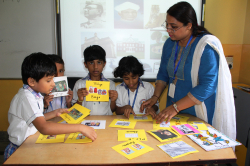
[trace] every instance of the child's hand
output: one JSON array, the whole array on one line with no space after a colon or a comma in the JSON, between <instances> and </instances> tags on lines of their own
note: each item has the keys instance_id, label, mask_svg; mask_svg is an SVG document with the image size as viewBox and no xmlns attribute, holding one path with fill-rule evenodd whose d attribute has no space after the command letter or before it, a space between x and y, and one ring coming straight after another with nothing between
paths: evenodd
<instances>
[{"instance_id":1,"label":"child's hand","mask_svg":"<svg viewBox=\"0 0 250 166\"><path fill-rule=\"evenodd\" d=\"M151 115L153 119L156 117L156 113L154 109L152 107L150 108L146 108L145 113L146 114L142 116L144 116Z\"/></svg>"},{"instance_id":2,"label":"child's hand","mask_svg":"<svg viewBox=\"0 0 250 166\"><path fill-rule=\"evenodd\" d=\"M84 125L82 125L81 132L83 135L89 138L93 141L97 138L97 135L94 128Z\"/></svg>"},{"instance_id":3,"label":"child's hand","mask_svg":"<svg viewBox=\"0 0 250 166\"><path fill-rule=\"evenodd\" d=\"M78 98L81 102L82 101L85 99L83 98L89 94L89 93L87 89L85 88L81 88L80 90L79 88L77 92Z\"/></svg>"},{"instance_id":4,"label":"child's hand","mask_svg":"<svg viewBox=\"0 0 250 166\"><path fill-rule=\"evenodd\" d=\"M154 106L157 102L157 99L159 99L154 96L151 97L151 98L141 104L140 111L142 114L145 108L151 109L152 106L153 108L153 104Z\"/></svg>"},{"instance_id":5,"label":"child's hand","mask_svg":"<svg viewBox=\"0 0 250 166\"><path fill-rule=\"evenodd\" d=\"M136 115L133 110L133 108L129 105L128 105L126 106L125 106L124 110L125 108L124 113L124 117L125 115L128 119L129 117L131 112L135 117Z\"/></svg>"},{"instance_id":6,"label":"child's hand","mask_svg":"<svg viewBox=\"0 0 250 166\"><path fill-rule=\"evenodd\" d=\"M53 99L54 95L52 95L46 94L44 97L44 108L47 108L48 107L50 102L54 100Z\"/></svg>"},{"instance_id":7,"label":"child's hand","mask_svg":"<svg viewBox=\"0 0 250 166\"><path fill-rule=\"evenodd\" d=\"M73 90L72 92L69 88L68 93L70 95L66 96L66 101L67 105L69 103L71 103L73 96Z\"/></svg>"},{"instance_id":8,"label":"child's hand","mask_svg":"<svg viewBox=\"0 0 250 166\"><path fill-rule=\"evenodd\" d=\"M109 96L111 101L116 101L118 97L118 94L116 90L109 90Z\"/></svg>"},{"instance_id":9,"label":"child's hand","mask_svg":"<svg viewBox=\"0 0 250 166\"><path fill-rule=\"evenodd\" d=\"M55 116L55 117L59 117L62 113L69 113L69 111L66 111L69 109L65 108L61 108L54 110Z\"/></svg>"}]
</instances>

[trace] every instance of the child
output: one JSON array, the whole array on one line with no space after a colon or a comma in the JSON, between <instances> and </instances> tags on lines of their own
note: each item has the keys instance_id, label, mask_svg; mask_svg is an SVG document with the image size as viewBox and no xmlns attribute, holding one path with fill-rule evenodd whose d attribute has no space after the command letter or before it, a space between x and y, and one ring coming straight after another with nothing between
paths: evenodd
<instances>
[{"instance_id":1,"label":"child","mask_svg":"<svg viewBox=\"0 0 250 166\"><path fill-rule=\"evenodd\" d=\"M154 88L151 84L147 82L141 81L140 77L144 74L144 71L143 66L135 57L131 56L127 56L122 58L119 63L119 66L115 69L113 73L115 78L119 77L123 79L123 83L120 84L116 86L116 90L118 94L118 97L116 101L116 115L120 115L124 114L128 119L131 112L134 115L139 114L143 114L140 111L141 104L152 97L154 93ZM149 109L145 108L145 116L150 114L153 118L156 116L156 112L158 111L158 103L155 104L157 105L155 105Z\"/></svg>"},{"instance_id":2,"label":"child","mask_svg":"<svg viewBox=\"0 0 250 166\"><path fill-rule=\"evenodd\" d=\"M72 104L77 103L91 110L90 115L111 115L113 114L111 113L115 111L116 106L115 102L117 98L117 93L115 90L115 84L113 81L106 79L102 73L104 66L105 68L106 60L106 55L105 50L101 47L97 45L93 45L88 47L84 50L84 64L87 69L88 69L89 73L86 77L81 79L76 82L73 91L73 95ZM86 87L86 82L87 80L96 81L108 81L110 82L110 86L109 95L110 99L109 102L98 102L86 101L85 95L86 97L89 93Z\"/></svg>"},{"instance_id":3,"label":"child","mask_svg":"<svg viewBox=\"0 0 250 166\"><path fill-rule=\"evenodd\" d=\"M66 96L63 96L54 98L54 96L49 94L44 95L44 113L47 113L60 108L70 108L72 106L71 103L73 96L73 90L72 92L69 88L68 94L70 95ZM56 78L57 77L64 76L64 71L65 71L64 67L64 63L63 59L60 56L52 54L49 56L54 63L55 63L57 70Z\"/></svg>"},{"instance_id":4,"label":"child","mask_svg":"<svg viewBox=\"0 0 250 166\"><path fill-rule=\"evenodd\" d=\"M45 121L60 115L62 113L68 112L67 109L58 109L43 115L43 97L41 93L49 94L55 85L53 78L56 73L56 66L54 62L46 55L42 53L33 53L25 58L22 64L21 70L23 83L24 83L23 87L19 89L18 93L14 97L11 102L9 111L8 112L8 118L9 124L8 131L10 143L6 148L4 154L4 161L24 142L27 137L34 134L38 131L42 134L47 135L67 134L68 133L80 132L94 141L97 136L93 128L80 124L62 124L51 122Z\"/></svg>"}]
</instances>

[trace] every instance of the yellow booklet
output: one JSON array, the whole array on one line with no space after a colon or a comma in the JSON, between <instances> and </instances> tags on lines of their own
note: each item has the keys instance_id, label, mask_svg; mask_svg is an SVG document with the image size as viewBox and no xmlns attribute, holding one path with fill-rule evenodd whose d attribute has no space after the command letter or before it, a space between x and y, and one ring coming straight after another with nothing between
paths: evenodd
<instances>
[{"instance_id":1,"label":"yellow booklet","mask_svg":"<svg viewBox=\"0 0 250 166\"><path fill-rule=\"evenodd\" d=\"M195 153L199 152L199 151L195 149L191 146L187 144L183 141L182 140L178 140L178 141L171 142L159 145L156 145L170 156L170 157L174 159L180 157L193 153Z\"/></svg>"},{"instance_id":2,"label":"yellow booklet","mask_svg":"<svg viewBox=\"0 0 250 166\"><path fill-rule=\"evenodd\" d=\"M90 110L78 104L74 104L69 110L68 108L69 113L64 113L60 115L67 123L72 124L77 124L81 123L84 119L84 118L90 114Z\"/></svg>"},{"instance_id":3,"label":"yellow booklet","mask_svg":"<svg viewBox=\"0 0 250 166\"><path fill-rule=\"evenodd\" d=\"M137 114L135 117L133 114L130 114L129 119L129 121L153 121L152 117L150 116L152 115L144 116L142 115L144 114L139 115L141 114Z\"/></svg>"},{"instance_id":4,"label":"yellow booklet","mask_svg":"<svg viewBox=\"0 0 250 166\"><path fill-rule=\"evenodd\" d=\"M64 142L65 134L55 135L46 135L40 134L36 142L37 143L59 143Z\"/></svg>"},{"instance_id":5,"label":"yellow booklet","mask_svg":"<svg viewBox=\"0 0 250 166\"><path fill-rule=\"evenodd\" d=\"M166 120L161 123L157 123L156 120L153 120L153 129L165 129L170 127L170 122L166 123Z\"/></svg>"},{"instance_id":6,"label":"yellow booklet","mask_svg":"<svg viewBox=\"0 0 250 166\"><path fill-rule=\"evenodd\" d=\"M118 130L118 141L125 141L134 140L143 141L147 141L147 139L146 134L144 129L140 129L136 130Z\"/></svg>"},{"instance_id":7,"label":"yellow booklet","mask_svg":"<svg viewBox=\"0 0 250 166\"><path fill-rule=\"evenodd\" d=\"M113 149L130 160L134 158L144 154L150 151L154 150L154 149L138 141L129 141L122 143L111 148Z\"/></svg>"},{"instance_id":8,"label":"yellow booklet","mask_svg":"<svg viewBox=\"0 0 250 166\"><path fill-rule=\"evenodd\" d=\"M190 118L182 115L177 115L173 117L170 121L170 126L176 125L187 124L187 120Z\"/></svg>"},{"instance_id":9,"label":"yellow booklet","mask_svg":"<svg viewBox=\"0 0 250 166\"><path fill-rule=\"evenodd\" d=\"M64 143L88 143L93 141L89 138L85 136L81 133L79 132L75 132L77 133L71 133L68 137Z\"/></svg>"},{"instance_id":10,"label":"yellow booklet","mask_svg":"<svg viewBox=\"0 0 250 166\"><path fill-rule=\"evenodd\" d=\"M188 121L187 123L194 127L195 129L200 130L208 130L208 129L206 125L203 121Z\"/></svg>"},{"instance_id":11,"label":"yellow booklet","mask_svg":"<svg viewBox=\"0 0 250 166\"><path fill-rule=\"evenodd\" d=\"M181 136L181 135L177 133L169 127L170 128L162 129L161 129L146 131L153 136L158 140L161 142L163 142L178 138L182 137Z\"/></svg>"},{"instance_id":12,"label":"yellow booklet","mask_svg":"<svg viewBox=\"0 0 250 166\"><path fill-rule=\"evenodd\" d=\"M109 127L114 127L125 128L129 128L133 129L135 127L136 123L136 121L130 121L126 119L115 119L110 123Z\"/></svg>"},{"instance_id":13,"label":"yellow booklet","mask_svg":"<svg viewBox=\"0 0 250 166\"><path fill-rule=\"evenodd\" d=\"M86 87L89 92L89 93L86 97L86 101L109 101L109 93L108 93L110 86L110 82L108 81L86 81Z\"/></svg>"}]
</instances>

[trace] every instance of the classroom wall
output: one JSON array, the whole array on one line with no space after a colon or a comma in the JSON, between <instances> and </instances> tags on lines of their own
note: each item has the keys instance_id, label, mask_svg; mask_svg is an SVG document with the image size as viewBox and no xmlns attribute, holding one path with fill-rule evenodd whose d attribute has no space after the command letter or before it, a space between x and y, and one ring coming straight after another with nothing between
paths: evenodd
<instances>
[{"instance_id":1,"label":"classroom wall","mask_svg":"<svg viewBox=\"0 0 250 166\"><path fill-rule=\"evenodd\" d=\"M206 4L205 19L205 27L212 33L218 37L221 41L224 49L225 55L234 55L234 65L231 71L232 77L233 82L239 82L240 74L240 69L241 64L246 67L250 62L246 61L250 51L249 48L250 43L249 32L246 30L250 28L249 17L250 15L249 10L249 0L226 0L228 1L220 0L207 0ZM11 100L17 92L22 85L22 80L0 80L0 103L1 107L0 118L0 131L7 131L8 125L7 114ZM164 109L166 102L166 90L160 99L160 110ZM244 62L242 62L241 57L245 57ZM246 71L245 67L243 70ZM247 35L247 37L244 36Z\"/></svg>"}]
</instances>

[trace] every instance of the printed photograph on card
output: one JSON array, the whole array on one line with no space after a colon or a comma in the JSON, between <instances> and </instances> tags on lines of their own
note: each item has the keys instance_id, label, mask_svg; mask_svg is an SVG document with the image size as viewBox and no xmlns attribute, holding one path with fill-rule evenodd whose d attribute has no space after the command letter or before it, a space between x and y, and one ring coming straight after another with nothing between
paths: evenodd
<instances>
[{"instance_id":1,"label":"printed photograph on card","mask_svg":"<svg viewBox=\"0 0 250 166\"><path fill-rule=\"evenodd\" d=\"M138 144L135 144L131 146L137 150L140 150L144 148L142 145Z\"/></svg>"},{"instance_id":2,"label":"printed photograph on card","mask_svg":"<svg viewBox=\"0 0 250 166\"><path fill-rule=\"evenodd\" d=\"M84 121L80 123L85 125L88 126L89 126L95 129L105 129L106 125L106 120L84 120Z\"/></svg>"},{"instance_id":3,"label":"printed photograph on card","mask_svg":"<svg viewBox=\"0 0 250 166\"><path fill-rule=\"evenodd\" d=\"M68 89L69 91L68 85L67 76L62 76L60 77L54 77L53 79L55 83L55 85L53 89L52 90L50 95L54 95L54 97L65 96L69 95L68 94Z\"/></svg>"},{"instance_id":4,"label":"printed photograph on card","mask_svg":"<svg viewBox=\"0 0 250 166\"><path fill-rule=\"evenodd\" d=\"M201 132L190 125L188 124L184 124L182 125L177 125L171 126L175 131L182 135L194 134L199 133Z\"/></svg>"},{"instance_id":5,"label":"printed photograph on card","mask_svg":"<svg viewBox=\"0 0 250 166\"><path fill-rule=\"evenodd\" d=\"M136 121L130 121L126 119L115 119L110 123L109 127L113 127L124 128L133 129L135 127L136 123Z\"/></svg>"},{"instance_id":6,"label":"printed photograph on card","mask_svg":"<svg viewBox=\"0 0 250 166\"><path fill-rule=\"evenodd\" d=\"M110 82L108 81L86 81L86 87L89 92L89 93L86 97L86 101L109 101L109 93L108 93L110 86Z\"/></svg>"},{"instance_id":7,"label":"printed photograph on card","mask_svg":"<svg viewBox=\"0 0 250 166\"><path fill-rule=\"evenodd\" d=\"M36 139L36 143L59 143L64 142L65 134L55 135L46 135L40 134L37 140Z\"/></svg>"},{"instance_id":8,"label":"printed photograph on card","mask_svg":"<svg viewBox=\"0 0 250 166\"><path fill-rule=\"evenodd\" d=\"M178 138L182 137L181 136L169 127L170 128L162 129L161 129L146 131L153 136L158 140L161 142L163 142L174 139Z\"/></svg>"},{"instance_id":9,"label":"printed photograph on card","mask_svg":"<svg viewBox=\"0 0 250 166\"><path fill-rule=\"evenodd\" d=\"M75 120L76 120L83 115L81 112L74 108L67 114L70 116Z\"/></svg>"}]
</instances>

